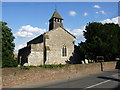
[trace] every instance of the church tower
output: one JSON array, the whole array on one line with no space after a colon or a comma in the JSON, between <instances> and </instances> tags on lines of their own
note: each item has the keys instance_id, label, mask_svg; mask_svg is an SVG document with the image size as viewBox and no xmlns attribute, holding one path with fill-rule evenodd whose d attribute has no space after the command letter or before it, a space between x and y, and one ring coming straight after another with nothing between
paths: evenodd
<instances>
[{"instance_id":1,"label":"church tower","mask_svg":"<svg viewBox=\"0 0 120 90\"><path fill-rule=\"evenodd\" d=\"M58 27L63 27L62 19L63 21L63 19L57 11L58 10L55 10L52 16L49 21L49 31Z\"/></svg>"}]
</instances>

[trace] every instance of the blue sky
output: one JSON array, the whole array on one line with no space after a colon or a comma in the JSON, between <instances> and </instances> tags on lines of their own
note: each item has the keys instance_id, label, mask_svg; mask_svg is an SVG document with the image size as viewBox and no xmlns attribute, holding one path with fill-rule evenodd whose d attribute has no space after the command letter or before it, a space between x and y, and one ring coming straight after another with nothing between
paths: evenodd
<instances>
[{"instance_id":1,"label":"blue sky","mask_svg":"<svg viewBox=\"0 0 120 90\"><path fill-rule=\"evenodd\" d=\"M15 47L16 51L15 51L16 53L18 49L24 46L26 42L48 30L48 21L52 15L55 9L55 4L57 9L57 10L59 13L64 19L64 28L76 36L76 44L79 42L84 41L83 33L84 27L87 23L92 22L94 22L111 23L109 22L119 23L117 22L118 16L118 3L116 2L54 2L56 3L50 2L9 2L3 2L2 5L2 21L3 21L7 22L9 27L11 28L13 33L16 38L14 42L15 42L16 48Z\"/></svg>"}]
</instances>

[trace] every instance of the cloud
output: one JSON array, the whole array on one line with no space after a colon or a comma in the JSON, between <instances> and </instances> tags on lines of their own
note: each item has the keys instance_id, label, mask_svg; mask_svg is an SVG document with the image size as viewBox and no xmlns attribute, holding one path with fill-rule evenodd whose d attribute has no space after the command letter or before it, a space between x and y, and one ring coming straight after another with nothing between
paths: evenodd
<instances>
[{"instance_id":1,"label":"cloud","mask_svg":"<svg viewBox=\"0 0 120 90\"><path fill-rule=\"evenodd\" d=\"M83 35L83 30L81 29L75 29L71 32L77 37Z\"/></svg>"},{"instance_id":2,"label":"cloud","mask_svg":"<svg viewBox=\"0 0 120 90\"><path fill-rule=\"evenodd\" d=\"M83 28L79 29L72 29L68 28L67 31L68 31L76 37L75 42L75 44L77 44L81 42L81 41L85 41L85 39L83 35L83 31L85 30L85 25Z\"/></svg>"},{"instance_id":3,"label":"cloud","mask_svg":"<svg viewBox=\"0 0 120 90\"><path fill-rule=\"evenodd\" d=\"M92 7L97 8L102 8L98 5L95 5Z\"/></svg>"},{"instance_id":4,"label":"cloud","mask_svg":"<svg viewBox=\"0 0 120 90\"><path fill-rule=\"evenodd\" d=\"M104 10L100 11L101 13L102 14L106 14Z\"/></svg>"},{"instance_id":5,"label":"cloud","mask_svg":"<svg viewBox=\"0 0 120 90\"><path fill-rule=\"evenodd\" d=\"M83 35L83 31L86 29L83 28L81 29L74 29L72 32L73 34L76 38L75 43L77 44L81 42L82 40L84 43L85 39Z\"/></svg>"},{"instance_id":6,"label":"cloud","mask_svg":"<svg viewBox=\"0 0 120 90\"><path fill-rule=\"evenodd\" d=\"M71 11L70 10L69 15L74 16L76 15L76 12L75 11Z\"/></svg>"},{"instance_id":7,"label":"cloud","mask_svg":"<svg viewBox=\"0 0 120 90\"><path fill-rule=\"evenodd\" d=\"M45 25L49 27L49 22L46 22Z\"/></svg>"},{"instance_id":8,"label":"cloud","mask_svg":"<svg viewBox=\"0 0 120 90\"><path fill-rule=\"evenodd\" d=\"M99 12L96 12L97 15Z\"/></svg>"},{"instance_id":9,"label":"cloud","mask_svg":"<svg viewBox=\"0 0 120 90\"><path fill-rule=\"evenodd\" d=\"M26 46L26 44L21 44L15 47L15 52L18 52L18 50Z\"/></svg>"},{"instance_id":10,"label":"cloud","mask_svg":"<svg viewBox=\"0 0 120 90\"><path fill-rule=\"evenodd\" d=\"M106 12L103 10L95 12L97 14L104 14L105 16Z\"/></svg>"},{"instance_id":11,"label":"cloud","mask_svg":"<svg viewBox=\"0 0 120 90\"><path fill-rule=\"evenodd\" d=\"M27 26L22 26L17 33L13 34L16 36L14 37L21 38L28 38L32 37L36 34L41 34L45 32L47 30L36 27L32 27L31 25L25 25Z\"/></svg>"},{"instance_id":12,"label":"cloud","mask_svg":"<svg viewBox=\"0 0 120 90\"><path fill-rule=\"evenodd\" d=\"M84 16L88 16L88 13L86 12L85 11Z\"/></svg>"},{"instance_id":13,"label":"cloud","mask_svg":"<svg viewBox=\"0 0 120 90\"><path fill-rule=\"evenodd\" d=\"M27 26L23 26L18 30L21 31L26 31L34 33L44 33L45 31L45 29L42 29L37 27L33 27L30 25L25 25Z\"/></svg>"},{"instance_id":14,"label":"cloud","mask_svg":"<svg viewBox=\"0 0 120 90\"><path fill-rule=\"evenodd\" d=\"M113 23L118 24L118 20L120 17L116 17L111 19L106 19L102 21L99 21L104 24L107 23Z\"/></svg>"},{"instance_id":15,"label":"cloud","mask_svg":"<svg viewBox=\"0 0 120 90\"><path fill-rule=\"evenodd\" d=\"M33 36L33 33L28 32L24 31L21 32L20 30L19 32L15 33L15 36L25 38L23 37L28 37L28 38Z\"/></svg>"}]
</instances>

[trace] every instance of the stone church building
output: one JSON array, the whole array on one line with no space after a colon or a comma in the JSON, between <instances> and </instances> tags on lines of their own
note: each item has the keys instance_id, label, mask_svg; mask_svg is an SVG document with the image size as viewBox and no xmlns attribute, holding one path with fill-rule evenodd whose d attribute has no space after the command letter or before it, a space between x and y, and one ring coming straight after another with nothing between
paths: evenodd
<instances>
[{"instance_id":1,"label":"stone church building","mask_svg":"<svg viewBox=\"0 0 120 90\"><path fill-rule=\"evenodd\" d=\"M27 41L27 46L19 50L18 55L18 61L19 65L25 65L25 64L29 65L38 66L36 65L53 64L64 64L68 63L73 55L74 51L74 42L75 36L74 36L63 27L63 19L57 11L55 10L52 16L49 21L49 31L44 33L37 37L33 39L28 42Z\"/></svg>"}]
</instances>

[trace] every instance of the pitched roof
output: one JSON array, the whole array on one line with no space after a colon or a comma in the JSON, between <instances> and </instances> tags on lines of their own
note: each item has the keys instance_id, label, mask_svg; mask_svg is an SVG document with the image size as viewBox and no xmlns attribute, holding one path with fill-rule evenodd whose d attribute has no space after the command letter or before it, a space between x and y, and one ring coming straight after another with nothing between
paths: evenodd
<instances>
[{"instance_id":1,"label":"pitched roof","mask_svg":"<svg viewBox=\"0 0 120 90\"><path fill-rule=\"evenodd\" d=\"M43 37L44 33L40 35L27 42L27 45L31 44L42 43L43 41ZM37 39L41 38L41 40L39 40Z\"/></svg>"},{"instance_id":2,"label":"pitched roof","mask_svg":"<svg viewBox=\"0 0 120 90\"><path fill-rule=\"evenodd\" d=\"M75 36L68 31L62 27L58 27L56 28L44 33L45 34L55 30L55 29L60 28L61 28L69 34L75 38L77 38Z\"/></svg>"},{"instance_id":3,"label":"pitched roof","mask_svg":"<svg viewBox=\"0 0 120 90\"><path fill-rule=\"evenodd\" d=\"M51 18L50 19L54 18L58 18L63 20L63 19L57 11L58 10L55 10Z\"/></svg>"},{"instance_id":4,"label":"pitched roof","mask_svg":"<svg viewBox=\"0 0 120 90\"><path fill-rule=\"evenodd\" d=\"M41 43L43 42L43 37L47 37L43 35L45 35L45 34L50 32L56 29L57 28L53 29L40 35L33 39L27 42L27 46L28 44L32 44ZM75 36L68 31L62 27L59 28L61 28L67 32L69 34L75 38L77 38ZM41 38L41 40L36 40L40 38ZM49 38L48 36L47 38ZM33 43L33 42L34 42L35 43Z\"/></svg>"},{"instance_id":5,"label":"pitched roof","mask_svg":"<svg viewBox=\"0 0 120 90\"><path fill-rule=\"evenodd\" d=\"M68 33L75 38L77 38L67 30L62 27L61 28L63 29Z\"/></svg>"}]
</instances>

